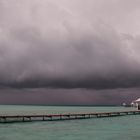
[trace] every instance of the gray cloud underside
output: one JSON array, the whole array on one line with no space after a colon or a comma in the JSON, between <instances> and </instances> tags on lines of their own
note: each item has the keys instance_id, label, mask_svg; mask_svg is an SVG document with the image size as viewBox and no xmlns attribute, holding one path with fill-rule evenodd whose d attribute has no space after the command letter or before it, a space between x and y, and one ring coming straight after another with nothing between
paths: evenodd
<instances>
[{"instance_id":1,"label":"gray cloud underside","mask_svg":"<svg viewBox=\"0 0 140 140\"><path fill-rule=\"evenodd\" d=\"M35 104L54 105L122 105L123 102L130 104L131 102L139 97L139 88L123 89L116 89L100 90L74 89L51 89L36 88L32 89L1 89L0 98L0 103L3 104Z\"/></svg>"},{"instance_id":2,"label":"gray cloud underside","mask_svg":"<svg viewBox=\"0 0 140 140\"><path fill-rule=\"evenodd\" d=\"M119 32L111 25L105 23L101 20L97 20L93 18L87 18L76 15L76 16L67 9L61 7L56 4L46 1L41 2L37 0L33 2L32 0L18 1L12 2L10 0L0 1L0 83L1 87L30 88L38 87L61 88L82 88L101 89L135 87L140 87L140 57L139 55L140 51L139 47L140 43L140 37L127 34L123 34Z\"/></svg>"}]
</instances>

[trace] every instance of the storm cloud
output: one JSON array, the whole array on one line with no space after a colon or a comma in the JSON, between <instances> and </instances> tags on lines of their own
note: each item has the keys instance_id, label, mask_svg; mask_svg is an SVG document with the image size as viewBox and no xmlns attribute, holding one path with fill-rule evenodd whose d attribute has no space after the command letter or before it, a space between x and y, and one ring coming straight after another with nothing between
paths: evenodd
<instances>
[{"instance_id":1,"label":"storm cloud","mask_svg":"<svg viewBox=\"0 0 140 140\"><path fill-rule=\"evenodd\" d=\"M95 0L75 0L70 1L44 0L1 0L0 3L0 82L1 88L5 87L22 88L67 88L106 89L140 87L140 40L139 31L138 33L139 26L137 26L140 21L138 21L140 4L139 0L122 0L124 1L114 0L107 2L104 0L95 1ZM129 22L133 17L133 20L131 24Z\"/></svg>"},{"instance_id":2,"label":"storm cloud","mask_svg":"<svg viewBox=\"0 0 140 140\"><path fill-rule=\"evenodd\" d=\"M37 88L29 88L25 89L1 89L0 99L0 103L3 104L27 104L54 105L122 105L123 102L127 103L131 103L131 102L139 97L139 88L125 89L113 89L99 90L75 89L55 89Z\"/></svg>"}]
</instances>

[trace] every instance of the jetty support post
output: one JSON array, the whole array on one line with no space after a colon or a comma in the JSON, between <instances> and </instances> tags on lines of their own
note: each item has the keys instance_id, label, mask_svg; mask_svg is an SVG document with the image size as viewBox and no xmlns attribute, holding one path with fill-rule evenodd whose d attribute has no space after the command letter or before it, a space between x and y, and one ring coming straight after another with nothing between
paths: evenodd
<instances>
[{"instance_id":1,"label":"jetty support post","mask_svg":"<svg viewBox=\"0 0 140 140\"><path fill-rule=\"evenodd\" d=\"M25 120L24 115L22 118L23 123Z\"/></svg>"},{"instance_id":2,"label":"jetty support post","mask_svg":"<svg viewBox=\"0 0 140 140\"><path fill-rule=\"evenodd\" d=\"M60 120L62 120L62 114L60 114Z\"/></svg>"}]
</instances>

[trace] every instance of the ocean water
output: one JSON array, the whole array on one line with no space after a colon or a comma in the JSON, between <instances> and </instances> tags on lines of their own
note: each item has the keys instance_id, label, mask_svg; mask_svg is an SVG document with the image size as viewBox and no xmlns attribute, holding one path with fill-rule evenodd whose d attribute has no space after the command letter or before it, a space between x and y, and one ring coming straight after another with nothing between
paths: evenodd
<instances>
[{"instance_id":1,"label":"ocean water","mask_svg":"<svg viewBox=\"0 0 140 140\"><path fill-rule=\"evenodd\" d=\"M44 121L32 122L10 123L0 123L0 140L140 140L140 115L129 115L127 116L114 117L96 118L89 119L75 120L53 121ZM0 113L1 115L24 114L50 114L73 113L81 113L96 112L119 111L130 110L134 110L133 108L115 107L79 107L75 106L71 107L57 106L21 106L11 105L13 106L7 105L0 105Z\"/></svg>"}]
</instances>

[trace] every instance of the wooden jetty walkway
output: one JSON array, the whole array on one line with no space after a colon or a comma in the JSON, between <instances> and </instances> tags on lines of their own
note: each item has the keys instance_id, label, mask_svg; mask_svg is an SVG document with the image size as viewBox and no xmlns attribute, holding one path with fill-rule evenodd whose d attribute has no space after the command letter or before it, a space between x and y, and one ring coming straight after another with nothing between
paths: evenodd
<instances>
[{"instance_id":1,"label":"wooden jetty walkway","mask_svg":"<svg viewBox=\"0 0 140 140\"><path fill-rule=\"evenodd\" d=\"M110 112L94 113L81 113L77 114L79 113L73 114L58 114L60 115L56 114L52 115L53 114L47 115L0 115L0 123L18 122L23 122L40 121L49 121L64 120L81 119L95 118L106 117L125 116L123 115L135 115L140 114L140 111L124 111L119 112Z\"/></svg>"}]
</instances>

